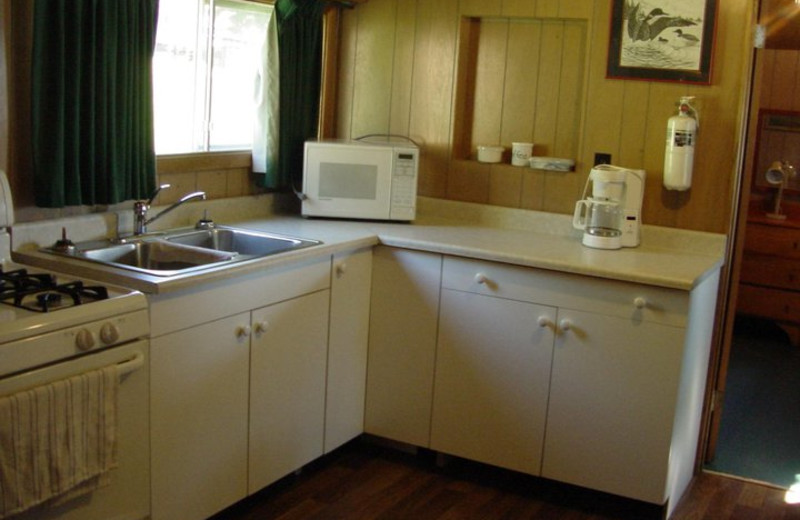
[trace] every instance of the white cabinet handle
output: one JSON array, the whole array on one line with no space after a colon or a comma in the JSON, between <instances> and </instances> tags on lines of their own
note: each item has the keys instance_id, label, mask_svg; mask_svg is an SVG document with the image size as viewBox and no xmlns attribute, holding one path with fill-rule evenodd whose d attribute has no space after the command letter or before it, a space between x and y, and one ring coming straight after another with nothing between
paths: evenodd
<instances>
[{"instance_id":1,"label":"white cabinet handle","mask_svg":"<svg viewBox=\"0 0 800 520\"><path fill-rule=\"evenodd\" d=\"M543 328L548 327L552 327L554 324L552 320L549 317L545 316L540 316L537 320L538 325Z\"/></svg>"},{"instance_id":2,"label":"white cabinet handle","mask_svg":"<svg viewBox=\"0 0 800 520\"><path fill-rule=\"evenodd\" d=\"M573 325L570 319L562 319L559 324L560 329L564 331L569 331L572 327Z\"/></svg>"},{"instance_id":3,"label":"white cabinet handle","mask_svg":"<svg viewBox=\"0 0 800 520\"><path fill-rule=\"evenodd\" d=\"M638 309L642 309L646 307L648 303L646 299L643 297L636 297L634 300L634 306Z\"/></svg>"},{"instance_id":4,"label":"white cabinet handle","mask_svg":"<svg viewBox=\"0 0 800 520\"><path fill-rule=\"evenodd\" d=\"M487 284L489 281L488 277L483 273L477 273L474 278L474 281L479 284Z\"/></svg>"},{"instance_id":5,"label":"white cabinet handle","mask_svg":"<svg viewBox=\"0 0 800 520\"><path fill-rule=\"evenodd\" d=\"M235 331L235 334L238 339L243 339L251 335L251 328L248 324L243 326L238 326Z\"/></svg>"},{"instance_id":6,"label":"white cabinet handle","mask_svg":"<svg viewBox=\"0 0 800 520\"><path fill-rule=\"evenodd\" d=\"M258 335L265 333L269 327L269 322L265 320L264 321L256 322L254 326L254 332L257 336Z\"/></svg>"}]
</instances>

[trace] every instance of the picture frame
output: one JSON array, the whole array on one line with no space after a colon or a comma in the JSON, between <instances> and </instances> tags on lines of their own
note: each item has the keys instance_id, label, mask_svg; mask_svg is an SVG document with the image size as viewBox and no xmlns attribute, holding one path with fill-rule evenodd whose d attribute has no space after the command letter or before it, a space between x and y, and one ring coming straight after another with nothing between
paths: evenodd
<instances>
[{"instance_id":1,"label":"picture frame","mask_svg":"<svg viewBox=\"0 0 800 520\"><path fill-rule=\"evenodd\" d=\"M717 0L612 0L611 26L607 67L607 78L710 84L713 49L716 24Z\"/></svg>"}]
</instances>

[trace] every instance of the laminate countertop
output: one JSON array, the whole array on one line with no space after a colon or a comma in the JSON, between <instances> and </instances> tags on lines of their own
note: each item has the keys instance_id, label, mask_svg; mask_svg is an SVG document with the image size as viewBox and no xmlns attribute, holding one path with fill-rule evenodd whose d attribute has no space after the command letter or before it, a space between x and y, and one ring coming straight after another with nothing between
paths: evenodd
<instances>
[{"instance_id":1,"label":"laminate countertop","mask_svg":"<svg viewBox=\"0 0 800 520\"><path fill-rule=\"evenodd\" d=\"M644 225L640 247L615 250L592 249L581 245L581 232L573 229L571 216L433 199L419 198L418 217L413 223L401 223L316 219L306 219L296 215L261 214L257 211L247 211L248 203L244 203L236 215L225 215L225 211L215 211L227 218L216 217L219 224L323 241L321 245L277 255L171 277L156 277L61 257L54 262L53 256L40 252L37 248L51 245L42 236L60 236L61 227L87 229L87 223L75 218L48 224L57 227L58 233L43 230L43 223L14 226L14 237L20 240L13 245L15 261L63 271L137 289L147 293L163 293L298 262L310 261L339 252L382 244L390 246L471 258L688 291L724 264L726 235ZM173 220L164 223L172 227L191 224L192 219L183 223Z\"/></svg>"}]
</instances>

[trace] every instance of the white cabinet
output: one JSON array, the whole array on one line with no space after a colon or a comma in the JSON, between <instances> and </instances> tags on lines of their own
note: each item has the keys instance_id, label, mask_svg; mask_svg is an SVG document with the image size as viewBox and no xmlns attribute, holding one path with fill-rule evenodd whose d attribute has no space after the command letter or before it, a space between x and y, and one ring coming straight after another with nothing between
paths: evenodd
<instances>
[{"instance_id":1,"label":"white cabinet","mask_svg":"<svg viewBox=\"0 0 800 520\"><path fill-rule=\"evenodd\" d=\"M273 474L288 472L322 452L330 264L328 257L162 295L150 295L151 343L151 474L153 520L189 520L206 518L246 496L260 479L268 482ZM276 444L281 456L263 442ZM248 491L248 465L253 479ZM263 450L270 450L268 458L262 457ZM289 436L287 428L298 428ZM251 350L254 370L251 378ZM263 469L274 462L275 468Z\"/></svg>"},{"instance_id":2,"label":"white cabinet","mask_svg":"<svg viewBox=\"0 0 800 520\"><path fill-rule=\"evenodd\" d=\"M249 438L250 444L249 493L253 493L322 455L323 445L329 292L324 290L256 310L252 314L252 337L250 367L250 417Z\"/></svg>"},{"instance_id":3,"label":"white cabinet","mask_svg":"<svg viewBox=\"0 0 800 520\"><path fill-rule=\"evenodd\" d=\"M560 330L555 349L551 386L547 437L542 475L557 480L659 504L665 502L673 424L675 418L683 352L684 328L601 314L562 309L559 313L559 323L569 322L569 330Z\"/></svg>"},{"instance_id":4,"label":"white cabinet","mask_svg":"<svg viewBox=\"0 0 800 520\"><path fill-rule=\"evenodd\" d=\"M372 248L351 252L341 253L333 256L331 283L330 329L328 341L328 357L324 452L329 452L363 433L369 327L369 315L372 268Z\"/></svg>"},{"instance_id":5,"label":"white cabinet","mask_svg":"<svg viewBox=\"0 0 800 520\"><path fill-rule=\"evenodd\" d=\"M249 313L244 313L151 339L151 474L153 519L197 519L204 518L244 497L247 490L247 445L249 337L236 335L237 328L249 325Z\"/></svg>"},{"instance_id":6,"label":"white cabinet","mask_svg":"<svg viewBox=\"0 0 800 520\"><path fill-rule=\"evenodd\" d=\"M547 325L555 321L555 308L535 304L443 288L442 294L437 354L431 441L431 449L535 475L539 475L544 434L553 345L553 328Z\"/></svg>"},{"instance_id":7,"label":"white cabinet","mask_svg":"<svg viewBox=\"0 0 800 520\"><path fill-rule=\"evenodd\" d=\"M365 426L365 432L394 440L425 447L429 445L432 398L442 258L437 254L378 246L373 252L373 274L370 319Z\"/></svg>"},{"instance_id":8,"label":"white cabinet","mask_svg":"<svg viewBox=\"0 0 800 520\"><path fill-rule=\"evenodd\" d=\"M562 481L645 501L674 507L692 478L701 419L719 273L715 271L690 292L446 256L442 273L442 306L433 413L432 448ZM552 372L548 381L548 355L552 353ZM546 421L542 422L543 398L546 402ZM543 449L541 426L545 424ZM536 464L541 452L541 471Z\"/></svg>"}]
</instances>

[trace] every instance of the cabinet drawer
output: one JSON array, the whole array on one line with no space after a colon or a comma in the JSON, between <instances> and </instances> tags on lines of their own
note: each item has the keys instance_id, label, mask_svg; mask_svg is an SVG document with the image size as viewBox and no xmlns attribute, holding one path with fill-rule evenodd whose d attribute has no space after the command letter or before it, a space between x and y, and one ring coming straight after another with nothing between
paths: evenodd
<instances>
[{"instance_id":1,"label":"cabinet drawer","mask_svg":"<svg viewBox=\"0 0 800 520\"><path fill-rule=\"evenodd\" d=\"M746 284L740 284L736 310L740 313L788 322L800 322L800 293Z\"/></svg>"},{"instance_id":2,"label":"cabinet drawer","mask_svg":"<svg viewBox=\"0 0 800 520\"><path fill-rule=\"evenodd\" d=\"M780 257L800 259L800 230L775 226L754 224L751 223L746 226L745 251Z\"/></svg>"},{"instance_id":3,"label":"cabinet drawer","mask_svg":"<svg viewBox=\"0 0 800 520\"><path fill-rule=\"evenodd\" d=\"M800 261L770 256L748 254L743 257L740 280L743 282L791 290L800 290Z\"/></svg>"},{"instance_id":4,"label":"cabinet drawer","mask_svg":"<svg viewBox=\"0 0 800 520\"><path fill-rule=\"evenodd\" d=\"M226 280L209 284L199 284L198 287L166 294L148 296L150 304L151 334L154 337L239 313L325 289L330 287L330 273L331 259L329 255L304 262L293 263L259 272L232 277Z\"/></svg>"},{"instance_id":5,"label":"cabinet drawer","mask_svg":"<svg viewBox=\"0 0 800 520\"><path fill-rule=\"evenodd\" d=\"M631 283L498 263L454 257L445 257L443 269L442 287L446 288L547 305L599 313L678 326L686 326L690 292Z\"/></svg>"}]
</instances>

